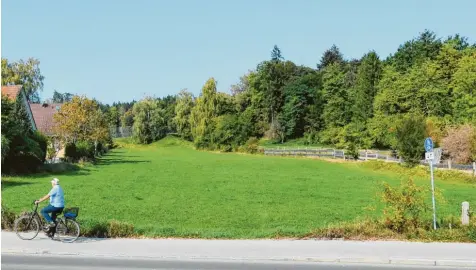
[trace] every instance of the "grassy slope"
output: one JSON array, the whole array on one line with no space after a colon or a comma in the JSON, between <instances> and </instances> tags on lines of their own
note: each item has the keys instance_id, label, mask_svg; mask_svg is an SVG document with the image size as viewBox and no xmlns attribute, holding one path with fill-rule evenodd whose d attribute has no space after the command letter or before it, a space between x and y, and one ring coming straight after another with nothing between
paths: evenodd
<instances>
[{"instance_id":1,"label":"grassy slope","mask_svg":"<svg viewBox=\"0 0 476 270\"><path fill-rule=\"evenodd\" d=\"M164 236L184 236L242 238L271 237L275 235L303 235L314 229L328 224L353 220L366 214L376 215L376 212L368 212L363 209L375 201L376 186L382 180L398 185L400 177L388 172L374 172L356 164L341 164L305 159L257 156L234 154L222 154L196 151L186 145L176 145L176 140L169 138L150 146L129 146L115 150L101 160L99 165L88 167L80 171L58 176L66 193L67 206L80 206L80 218L86 227L91 221L115 219L133 223L138 231L147 235ZM2 202L17 212L27 208L29 202L47 193L50 187L48 181L53 175L29 177L5 177L2 181ZM449 203L439 207L439 213L459 215L461 201L468 200L472 205L476 205L476 185L460 182L451 181L436 183L444 191ZM419 184L429 184L429 180L417 178Z\"/></svg>"}]
</instances>

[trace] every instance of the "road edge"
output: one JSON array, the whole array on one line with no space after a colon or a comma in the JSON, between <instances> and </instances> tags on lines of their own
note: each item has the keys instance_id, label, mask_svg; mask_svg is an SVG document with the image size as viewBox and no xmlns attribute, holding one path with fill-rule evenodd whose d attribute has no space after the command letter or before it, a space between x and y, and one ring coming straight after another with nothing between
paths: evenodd
<instances>
[{"instance_id":1,"label":"road edge","mask_svg":"<svg viewBox=\"0 0 476 270\"><path fill-rule=\"evenodd\" d=\"M346 257L330 258L323 258L313 257L309 258L301 257L296 257L254 258L238 257L234 258L220 257L192 256L188 257L180 256L132 256L125 254L97 254L74 252L52 252L48 250L16 249L2 249L1 253L7 255L39 256L39 255L56 257L59 256L75 256L87 258L107 258L130 259L159 260L174 260L218 262L229 261L249 261L272 262L297 262L320 263L351 264L389 265L414 266L425 266L464 267L471 269L476 269L476 258L473 260L447 260L443 259L439 260L425 259L387 258L389 259L379 258Z\"/></svg>"}]
</instances>

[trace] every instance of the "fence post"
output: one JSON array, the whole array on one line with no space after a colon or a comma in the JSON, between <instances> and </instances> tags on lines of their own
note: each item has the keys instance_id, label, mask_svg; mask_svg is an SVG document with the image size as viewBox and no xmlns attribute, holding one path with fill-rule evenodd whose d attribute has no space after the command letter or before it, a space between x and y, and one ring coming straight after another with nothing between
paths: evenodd
<instances>
[{"instance_id":1,"label":"fence post","mask_svg":"<svg viewBox=\"0 0 476 270\"><path fill-rule=\"evenodd\" d=\"M366 149L365 152L365 160L368 161L368 153Z\"/></svg>"},{"instance_id":2,"label":"fence post","mask_svg":"<svg viewBox=\"0 0 476 270\"><path fill-rule=\"evenodd\" d=\"M471 163L473 164L473 176L475 176L476 178L476 162Z\"/></svg>"},{"instance_id":3,"label":"fence post","mask_svg":"<svg viewBox=\"0 0 476 270\"><path fill-rule=\"evenodd\" d=\"M469 202L463 202L462 205L462 218L461 216L462 225L469 225Z\"/></svg>"},{"instance_id":4,"label":"fence post","mask_svg":"<svg viewBox=\"0 0 476 270\"><path fill-rule=\"evenodd\" d=\"M448 161L448 168L451 169L452 169L452 163L450 158Z\"/></svg>"}]
</instances>

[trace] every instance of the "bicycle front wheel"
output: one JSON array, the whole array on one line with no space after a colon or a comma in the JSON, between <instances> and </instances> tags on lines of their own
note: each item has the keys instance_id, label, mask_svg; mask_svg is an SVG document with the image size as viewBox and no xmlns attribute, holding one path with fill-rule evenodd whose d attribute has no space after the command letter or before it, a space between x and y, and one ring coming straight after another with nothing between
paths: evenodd
<instances>
[{"instance_id":1,"label":"bicycle front wheel","mask_svg":"<svg viewBox=\"0 0 476 270\"><path fill-rule=\"evenodd\" d=\"M23 240L31 240L37 236L40 230L40 226L38 220L33 216L27 215L23 215L14 221L14 230L18 237Z\"/></svg>"},{"instance_id":2,"label":"bicycle front wheel","mask_svg":"<svg viewBox=\"0 0 476 270\"><path fill-rule=\"evenodd\" d=\"M70 219L65 219L59 221L56 228L56 234L59 240L62 242L70 243L76 241L80 234L80 227L78 223L74 220Z\"/></svg>"}]
</instances>

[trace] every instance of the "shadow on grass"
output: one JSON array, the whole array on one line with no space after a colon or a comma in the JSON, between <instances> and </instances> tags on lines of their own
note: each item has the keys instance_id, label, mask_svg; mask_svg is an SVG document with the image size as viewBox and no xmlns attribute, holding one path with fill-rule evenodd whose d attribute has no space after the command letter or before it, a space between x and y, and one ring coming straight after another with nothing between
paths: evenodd
<instances>
[{"instance_id":1,"label":"shadow on grass","mask_svg":"<svg viewBox=\"0 0 476 270\"><path fill-rule=\"evenodd\" d=\"M36 172L33 172L2 174L2 178L11 177L21 177L27 179L37 180L37 177L56 176L83 176L90 175L90 169L85 167L81 167L75 164L65 163L58 163L54 164L45 164L38 168ZM16 184L18 185L31 184L34 182L24 182L21 184ZM9 182L9 180L2 180L2 190L4 183ZM12 182L11 186L16 185Z\"/></svg>"},{"instance_id":2,"label":"shadow on grass","mask_svg":"<svg viewBox=\"0 0 476 270\"><path fill-rule=\"evenodd\" d=\"M58 163L54 164L46 164L43 166L41 174L65 175L69 176L72 175L76 176L85 175L89 175L90 173L90 169L86 167L81 167L75 164L67 163Z\"/></svg>"},{"instance_id":3,"label":"shadow on grass","mask_svg":"<svg viewBox=\"0 0 476 270\"><path fill-rule=\"evenodd\" d=\"M101 166L111 165L116 164L132 164L145 163L149 163L152 161L144 160L136 160L120 159L108 158L104 158L97 161L96 165Z\"/></svg>"},{"instance_id":4,"label":"shadow on grass","mask_svg":"<svg viewBox=\"0 0 476 270\"><path fill-rule=\"evenodd\" d=\"M22 182L6 180L2 180L1 183L2 187L1 188L2 190L6 189L10 187L20 186L32 184L34 182Z\"/></svg>"},{"instance_id":5,"label":"shadow on grass","mask_svg":"<svg viewBox=\"0 0 476 270\"><path fill-rule=\"evenodd\" d=\"M127 155L123 153L120 151L113 151L115 152L110 152L104 155L102 158L113 157L131 158L136 158L140 156L131 155Z\"/></svg>"}]
</instances>

